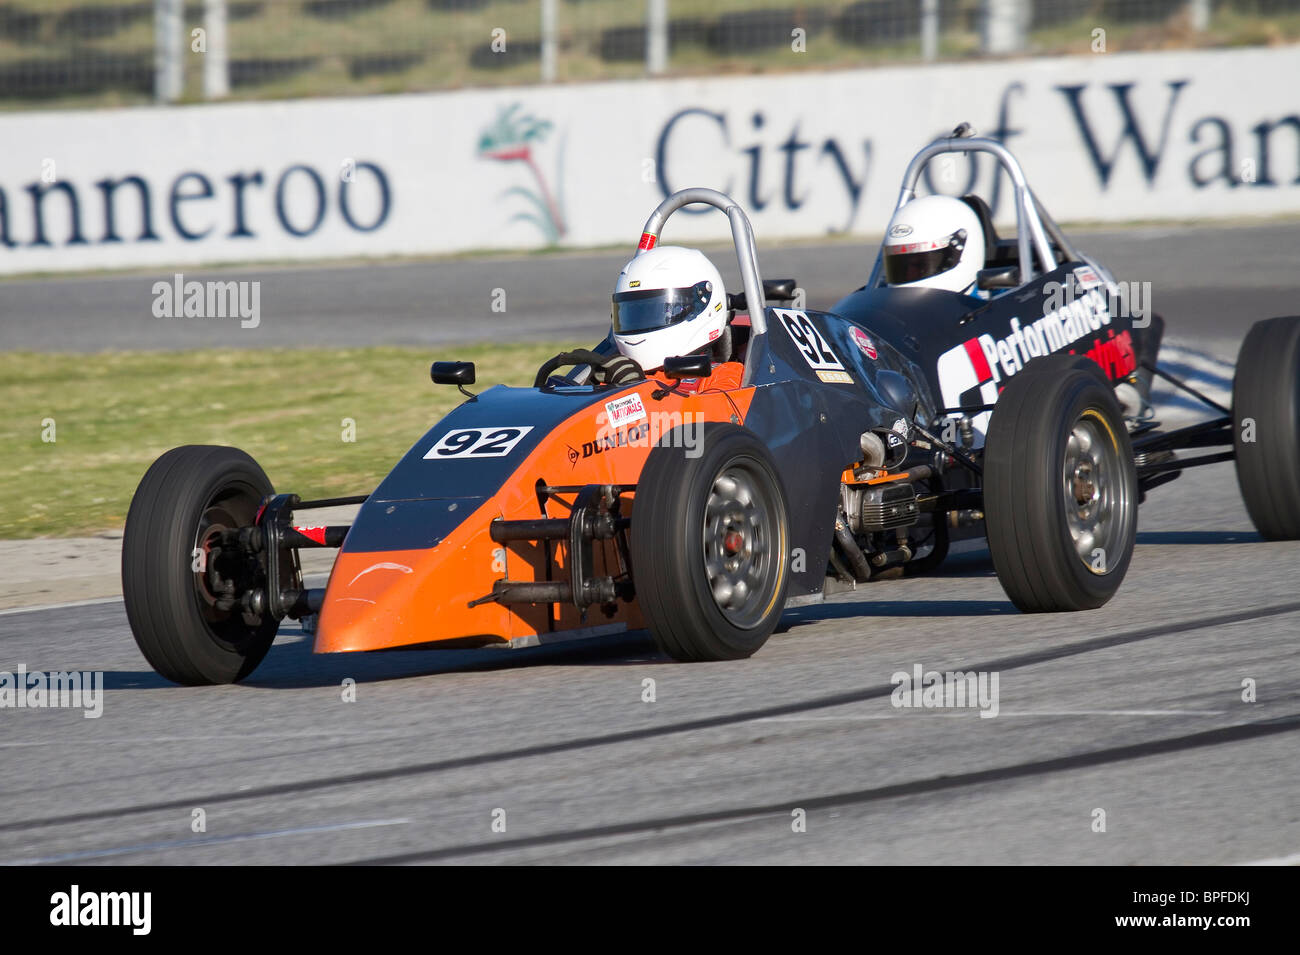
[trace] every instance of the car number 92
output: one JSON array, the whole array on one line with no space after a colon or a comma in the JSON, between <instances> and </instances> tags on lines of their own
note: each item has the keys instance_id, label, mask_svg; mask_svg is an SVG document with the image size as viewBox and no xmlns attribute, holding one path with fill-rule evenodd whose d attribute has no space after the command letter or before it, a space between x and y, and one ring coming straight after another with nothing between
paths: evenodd
<instances>
[{"instance_id":1,"label":"car number 92","mask_svg":"<svg viewBox=\"0 0 1300 955\"><path fill-rule=\"evenodd\" d=\"M806 314L803 312L775 309L785 329L810 367L815 371L826 370L843 370L844 366L832 348Z\"/></svg>"},{"instance_id":2,"label":"car number 92","mask_svg":"<svg viewBox=\"0 0 1300 955\"><path fill-rule=\"evenodd\" d=\"M532 426L494 427L472 429L467 428L450 430L422 456L427 460L481 458L502 458L508 456L523 437L532 430Z\"/></svg>"}]
</instances>

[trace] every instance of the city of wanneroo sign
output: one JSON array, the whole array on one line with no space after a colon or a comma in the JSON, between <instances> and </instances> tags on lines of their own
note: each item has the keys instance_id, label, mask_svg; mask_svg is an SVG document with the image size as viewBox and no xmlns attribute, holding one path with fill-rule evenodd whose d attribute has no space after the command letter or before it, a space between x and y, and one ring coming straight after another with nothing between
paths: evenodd
<instances>
[{"instance_id":1,"label":"city of wanneroo sign","mask_svg":"<svg viewBox=\"0 0 1300 955\"><path fill-rule=\"evenodd\" d=\"M1294 97L1300 46L1263 49L1091 55L985 63L702 79L673 79L329 100L23 114L0 116L0 273L164 265L447 253L471 250L604 245L632 240L652 206L675 189L705 185L727 192L745 207L761 240L882 232L907 161L921 145L965 121L1014 150L1047 209L1060 221L1110 221L1251 216L1300 211L1300 102ZM922 184L930 192L983 194L1001 223L1014 220L1008 185L988 156L935 159ZM670 241L727 237L723 216L687 215L674 219Z\"/></svg>"}]
</instances>

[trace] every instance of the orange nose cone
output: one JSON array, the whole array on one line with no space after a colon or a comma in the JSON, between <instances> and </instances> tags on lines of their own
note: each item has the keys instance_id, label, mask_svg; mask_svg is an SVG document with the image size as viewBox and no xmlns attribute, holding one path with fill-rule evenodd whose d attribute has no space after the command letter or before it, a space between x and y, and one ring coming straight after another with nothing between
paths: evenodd
<instances>
[{"instance_id":1,"label":"orange nose cone","mask_svg":"<svg viewBox=\"0 0 1300 955\"><path fill-rule=\"evenodd\" d=\"M383 553L340 554L332 571L317 630L315 652L322 653L368 650L414 642L409 600L420 552L395 551Z\"/></svg>"},{"instance_id":2,"label":"orange nose cone","mask_svg":"<svg viewBox=\"0 0 1300 955\"><path fill-rule=\"evenodd\" d=\"M351 553L340 553L333 568L318 623L314 652L325 653L373 650L438 642L487 643L510 639L510 623L506 609L495 603L468 606L480 593L471 593L462 564L467 556L464 548L435 548L424 550ZM490 580L485 587L480 573L478 588L490 590Z\"/></svg>"}]
</instances>

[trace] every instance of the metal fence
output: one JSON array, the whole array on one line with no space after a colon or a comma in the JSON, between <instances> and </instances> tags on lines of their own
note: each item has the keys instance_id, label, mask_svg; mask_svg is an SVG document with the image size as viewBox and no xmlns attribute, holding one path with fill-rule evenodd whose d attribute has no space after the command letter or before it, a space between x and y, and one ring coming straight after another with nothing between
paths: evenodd
<instances>
[{"instance_id":1,"label":"metal fence","mask_svg":"<svg viewBox=\"0 0 1300 955\"><path fill-rule=\"evenodd\" d=\"M259 98L354 94L631 77L780 71L989 56L1270 43L1300 40L1300 0L440 0L15 0L0 3L0 106L99 105L228 97Z\"/></svg>"}]
</instances>

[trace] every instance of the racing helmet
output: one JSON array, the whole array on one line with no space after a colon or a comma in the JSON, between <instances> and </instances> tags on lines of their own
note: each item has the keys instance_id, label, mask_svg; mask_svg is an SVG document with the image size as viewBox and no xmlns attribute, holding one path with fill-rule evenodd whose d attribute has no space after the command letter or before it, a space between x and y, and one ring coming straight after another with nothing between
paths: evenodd
<instances>
[{"instance_id":1,"label":"racing helmet","mask_svg":"<svg viewBox=\"0 0 1300 955\"><path fill-rule=\"evenodd\" d=\"M687 355L709 345L722 335L729 317L726 294L720 273L705 255L696 249L671 246L662 246L638 253L620 272L612 299L613 340L621 354L634 360L647 372L662 368L667 357Z\"/></svg>"},{"instance_id":2,"label":"racing helmet","mask_svg":"<svg viewBox=\"0 0 1300 955\"><path fill-rule=\"evenodd\" d=\"M883 244L883 263L886 282L892 286L945 289L956 292L970 292L985 261L985 236L979 218L965 202L949 196L932 195L911 200L898 210L890 221Z\"/></svg>"}]
</instances>

